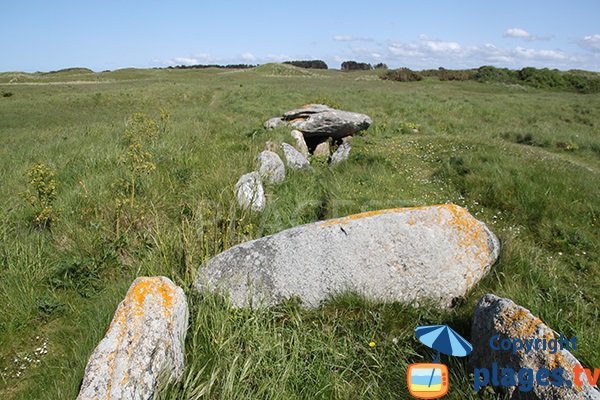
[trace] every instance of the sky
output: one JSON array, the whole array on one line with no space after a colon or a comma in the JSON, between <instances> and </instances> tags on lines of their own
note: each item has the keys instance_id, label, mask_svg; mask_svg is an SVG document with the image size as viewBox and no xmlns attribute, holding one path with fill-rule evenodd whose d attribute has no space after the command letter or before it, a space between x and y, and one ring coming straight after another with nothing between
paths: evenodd
<instances>
[{"instance_id":1,"label":"sky","mask_svg":"<svg viewBox=\"0 0 600 400\"><path fill-rule=\"evenodd\" d=\"M430 68L470 68L486 65L514 68L527 66L600 71L600 0L578 1L483 1L382 1L374 0L352 1L228 1L80 0L6 1L0 6L2 17L0 25L0 71L48 71L71 67L87 67L97 71L134 67L161 67L186 64L225 64L236 63L259 64L289 60L322 59L332 68L339 68L342 61L349 60L372 63L386 63L389 67Z\"/></svg>"}]
</instances>

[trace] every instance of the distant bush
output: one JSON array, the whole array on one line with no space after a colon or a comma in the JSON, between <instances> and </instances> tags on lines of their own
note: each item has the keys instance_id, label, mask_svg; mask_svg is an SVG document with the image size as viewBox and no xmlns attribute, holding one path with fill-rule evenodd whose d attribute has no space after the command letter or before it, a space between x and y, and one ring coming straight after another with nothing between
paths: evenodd
<instances>
[{"instance_id":1,"label":"distant bush","mask_svg":"<svg viewBox=\"0 0 600 400\"><path fill-rule=\"evenodd\" d=\"M287 61L283 64L287 64L302 68L311 69L328 69L327 65L324 61L320 60L301 60L297 61Z\"/></svg>"},{"instance_id":2,"label":"distant bush","mask_svg":"<svg viewBox=\"0 0 600 400\"><path fill-rule=\"evenodd\" d=\"M385 70L389 69L387 65L388 64L382 63L378 63L373 66L374 69L381 69Z\"/></svg>"},{"instance_id":3,"label":"distant bush","mask_svg":"<svg viewBox=\"0 0 600 400\"><path fill-rule=\"evenodd\" d=\"M418 73L411 70L407 68L400 68L398 69L388 71L381 76L381 79L385 80L389 80L405 82L410 81L419 81L424 78Z\"/></svg>"},{"instance_id":4,"label":"distant bush","mask_svg":"<svg viewBox=\"0 0 600 400\"><path fill-rule=\"evenodd\" d=\"M353 61L344 61L341 65L341 70L344 71L370 70L374 68L371 65L371 64Z\"/></svg>"},{"instance_id":5,"label":"distant bush","mask_svg":"<svg viewBox=\"0 0 600 400\"><path fill-rule=\"evenodd\" d=\"M0 92L2 96L3 97L7 98L13 96L13 93L11 92L6 92L2 91L4 92Z\"/></svg>"},{"instance_id":6,"label":"distant bush","mask_svg":"<svg viewBox=\"0 0 600 400\"><path fill-rule=\"evenodd\" d=\"M472 69L468 70L451 70L440 67L439 69L435 70L428 70L420 71L420 74L424 77L436 77L442 81L450 81L454 80L459 81L471 80L474 79L475 72L476 71Z\"/></svg>"},{"instance_id":7,"label":"distant bush","mask_svg":"<svg viewBox=\"0 0 600 400\"><path fill-rule=\"evenodd\" d=\"M498 68L491 66L482 66L476 70L473 76L474 79L483 82L515 83L518 79L518 75L516 71L513 71L506 68Z\"/></svg>"}]
</instances>

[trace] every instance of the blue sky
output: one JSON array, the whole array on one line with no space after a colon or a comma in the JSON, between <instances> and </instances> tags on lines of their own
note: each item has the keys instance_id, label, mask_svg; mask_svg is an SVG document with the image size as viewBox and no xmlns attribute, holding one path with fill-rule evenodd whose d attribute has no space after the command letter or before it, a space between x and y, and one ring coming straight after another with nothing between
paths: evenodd
<instances>
[{"instance_id":1,"label":"blue sky","mask_svg":"<svg viewBox=\"0 0 600 400\"><path fill-rule=\"evenodd\" d=\"M374 63L383 62L392 67L406 66L417 69L438 67L457 68L491 65L519 68L525 66L547 67L563 69L578 68L600 71L600 1L581 1L376 1L225 1L215 2L191 1L90 1L30 1L6 1L2 6L2 22L0 26L0 71L46 71L75 66L85 66L98 71L132 66L146 67L204 63L262 63L295 59L323 59L333 68L338 68L342 60L353 60Z\"/></svg>"}]
</instances>

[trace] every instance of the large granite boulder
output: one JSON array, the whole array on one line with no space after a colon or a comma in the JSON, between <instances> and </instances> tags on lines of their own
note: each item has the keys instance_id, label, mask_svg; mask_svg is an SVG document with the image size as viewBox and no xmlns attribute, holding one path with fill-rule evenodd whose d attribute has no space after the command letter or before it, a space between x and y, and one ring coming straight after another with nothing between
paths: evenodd
<instances>
[{"instance_id":1,"label":"large granite boulder","mask_svg":"<svg viewBox=\"0 0 600 400\"><path fill-rule=\"evenodd\" d=\"M183 290L166 277L140 277L133 282L124 299L119 305L105 336L93 352L87 364L78 400L114 399L137 400L153 398L158 384L179 379L183 373L184 363L184 341L187 328L188 314L186 297Z\"/></svg>"},{"instance_id":2,"label":"large granite boulder","mask_svg":"<svg viewBox=\"0 0 600 400\"><path fill-rule=\"evenodd\" d=\"M267 183L276 184L281 183L285 178L285 167L283 162L277 153L267 150L260 153L257 157L258 171L261 176Z\"/></svg>"},{"instance_id":3,"label":"large granite boulder","mask_svg":"<svg viewBox=\"0 0 600 400\"><path fill-rule=\"evenodd\" d=\"M261 177L258 172L251 172L241 176L235 186L236 197L239 205L244 209L249 208L254 211L259 212L265 209L266 203L266 199Z\"/></svg>"},{"instance_id":4,"label":"large granite boulder","mask_svg":"<svg viewBox=\"0 0 600 400\"><path fill-rule=\"evenodd\" d=\"M283 299L298 296L307 307L315 307L331 296L348 291L354 292L379 301L400 301L409 303L430 301L445 307L450 306L455 298L462 296L485 275L498 256L500 247L496 236L481 222L477 220L461 207L449 204L436 206L375 211L304 225L233 247L210 260L198 270L195 287L201 291L206 289L226 293L234 307L272 305Z\"/></svg>"},{"instance_id":5,"label":"large granite boulder","mask_svg":"<svg viewBox=\"0 0 600 400\"><path fill-rule=\"evenodd\" d=\"M352 135L368 128L372 123L371 118L364 114L338 110L331 110L312 114L303 119L297 119L290 122L291 126L298 130L302 131L306 138L316 136L330 137L337 139Z\"/></svg>"},{"instance_id":6,"label":"large granite boulder","mask_svg":"<svg viewBox=\"0 0 600 400\"><path fill-rule=\"evenodd\" d=\"M501 378L505 380L515 382L516 386L500 387L511 399L539 399L600 400L600 393L588 384L584 374L578 378L583 385L579 388L573 384L576 380L573 370L583 368L578 360L572 355L568 348L573 348L573 338L556 337L555 332L528 310L516 304L511 300L488 294L480 299L473 314L471 340L474 350L470 357L470 363L474 370L475 386L492 385L491 373L495 363L497 371L509 371L507 376L498 378L498 384ZM538 376L524 378L518 374L525 369L529 369ZM563 384L558 387L559 382L554 374L562 371ZM548 376L538 379L540 373L547 375L546 371L554 371ZM515 342L515 347L507 345ZM506 343L506 350L501 349ZM529 351L525 348L529 345Z\"/></svg>"},{"instance_id":7,"label":"large granite boulder","mask_svg":"<svg viewBox=\"0 0 600 400\"><path fill-rule=\"evenodd\" d=\"M302 119L307 118L313 114L328 111L333 111L334 109L328 106L320 104L308 104L300 108L288 111L283 114L282 119L286 121L291 121L300 118Z\"/></svg>"},{"instance_id":8,"label":"large granite boulder","mask_svg":"<svg viewBox=\"0 0 600 400\"><path fill-rule=\"evenodd\" d=\"M286 112L280 117L272 118L265 122L265 128L271 129L281 125L290 125L294 128L302 132L306 138L319 137L331 137L334 139L339 139L343 137L349 136L366 129L372 124L371 118L364 114L334 109L328 106L320 104L309 104L297 109L291 110Z\"/></svg>"},{"instance_id":9,"label":"large granite boulder","mask_svg":"<svg viewBox=\"0 0 600 400\"><path fill-rule=\"evenodd\" d=\"M310 164L306 157L297 150L292 146L286 143L282 143L281 148L284 153L288 167L292 169L301 169L310 168Z\"/></svg>"}]
</instances>

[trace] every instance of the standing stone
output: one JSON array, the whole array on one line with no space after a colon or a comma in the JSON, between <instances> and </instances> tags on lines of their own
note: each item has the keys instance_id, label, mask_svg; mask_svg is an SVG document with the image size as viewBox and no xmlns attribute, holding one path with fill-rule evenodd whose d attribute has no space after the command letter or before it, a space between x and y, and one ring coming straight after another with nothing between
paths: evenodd
<instances>
[{"instance_id":1,"label":"standing stone","mask_svg":"<svg viewBox=\"0 0 600 400\"><path fill-rule=\"evenodd\" d=\"M285 168L284 164L279 155L271 151L266 150L257 155L257 160L259 168L258 172L265 181L272 184L277 184L282 182L285 178Z\"/></svg>"},{"instance_id":2,"label":"standing stone","mask_svg":"<svg viewBox=\"0 0 600 400\"><path fill-rule=\"evenodd\" d=\"M166 277L140 277L133 282L124 299L119 305L106 334L92 354L87 364L78 400L112 399L139 400L153 398L158 384L177 380L182 376L184 365L184 341L187 329L188 313L186 297L183 290Z\"/></svg>"},{"instance_id":3,"label":"standing stone","mask_svg":"<svg viewBox=\"0 0 600 400\"><path fill-rule=\"evenodd\" d=\"M313 153L313 156L325 156L328 158L330 154L330 144L328 140L323 142L322 142L317 145Z\"/></svg>"},{"instance_id":4,"label":"standing stone","mask_svg":"<svg viewBox=\"0 0 600 400\"><path fill-rule=\"evenodd\" d=\"M330 164L332 166L337 164L348 159L351 149L351 144L350 140L343 140L342 145L341 143L333 154L332 153ZM347 137L343 139L348 139L352 137Z\"/></svg>"},{"instance_id":5,"label":"standing stone","mask_svg":"<svg viewBox=\"0 0 600 400\"><path fill-rule=\"evenodd\" d=\"M299 152L305 157L307 158L309 156L309 152L303 133L297 130L292 130L291 132L291 136L295 139L296 143L296 147Z\"/></svg>"},{"instance_id":6,"label":"standing stone","mask_svg":"<svg viewBox=\"0 0 600 400\"><path fill-rule=\"evenodd\" d=\"M283 299L298 296L306 307L315 307L331 296L349 291L358 293L376 301L398 301L410 303L430 301L445 307L450 306L455 298L462 296L487 273L499 254L499 241L485 225L459 206L447 204L435 206L374 211L300 226L233 247L211 259L198 270L195 286L199 291L206 290L226 293L234 307L272 305Z\"/></svg>"},{"instance_id":7,"label":"standing stone","mask_svg":"<svg viewBox=\"0 0 600 400\"><path fill-rule=\"evenodd\" d=\"M251 172L241 176L235 186L235 190L238 203L242 208L249 208L254 211L259 212L263 211L266 204L266 200L260 174L257 172Z\"/></svg>"},{"instance_id":8,"label":"standing stone","mask_svg":"<svg viewBox=\"0 0 600 400\"><path fill-rule=\"evenodd\" d=\"M498 334L497 344L504 339L539 340L549 340L557 338L553 331L528 310L516 304L511 300L488 294L481 298L476 306L473 316L471 336L471 340L474 350L470 358L470 363L473 368L487 368L491 370L493 362L500 368L510 368L514 371L513 378L518 383L518 372L523 368L531 369L535 373L543 368L550 370L560 367L563 371L562 377L566 381L574 382L573 371L575 367L581 368L579 361L565 348L553 352L548 349L531 350L527 352L522 350L514 352L510 350L492 350L489 343L491 338ZM535 400L553 399L594 400L600 400L600 392L590 386L585 378L581 377L583 384L581 388L565 385L560 387L551 385L543 386L534 378L533 390L522 394L517 387L499 388L508 394L510 399L525 398ZM478 379L477 373L474 379Z\"/></svg>"},{"instance_id":9,"label":"standing stone","mask_svg":"<svg viewBox=\"0 0 600 400\"><path fill-rule=\"evenodd\" d=\"M312 114L304 119L298 119L291 122L292 127L303 132L306 138L322 136L326 136L338 139L355 134L360 131L365 130L372 124L372 120L367 115L345 111L337 110L333 110Z\"/></svg>"},{"instance_id":10,"label":"standing stone","mask_svg":"<svg viewBox=\"0 0 600 400\"><path fill-rule=\"evenodd\" d=\"M287 123L280 117L275 117L268 120L264 123L264 128L267 129L274 129L282 125L284 125Z\"/></svg>"},{"instance_id":11,"label":"standing stone","mask_svg":"<svg viewBox=\"0 0 600 400\"><path fill-rule=\"evenodd\" d=\"M304 156L297 150L292 146L286 143L282 143L281 147L284 153L287 163L288 167L295 169L300 169L309 168L310 165L306 157Z\"/></svg>"}]
</instances>

